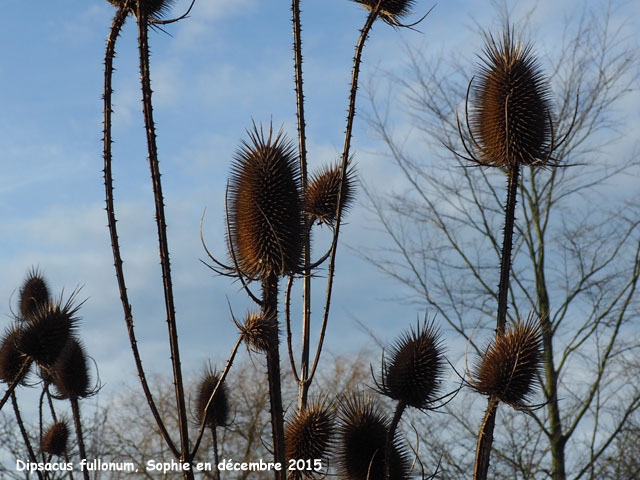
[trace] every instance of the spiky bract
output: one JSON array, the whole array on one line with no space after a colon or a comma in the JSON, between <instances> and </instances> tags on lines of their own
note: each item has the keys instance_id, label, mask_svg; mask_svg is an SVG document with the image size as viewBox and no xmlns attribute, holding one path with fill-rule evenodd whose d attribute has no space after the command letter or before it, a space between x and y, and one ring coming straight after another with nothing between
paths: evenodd
<instances>
[{"instance_id":1,"label":"spiky bract","mask_svg":"<svg viewBox=\"0 0 640 480\"><path fill-rule=\"evenodd\" d=\"M392 26L400 26L399 18L408 15L411 11L415 3L415 0L381 0L380 10L378 14L381 19ZM369 10L373 10L377 5L379 0L352 0L362 5Z\"/></svg>"},{"instance_id":2,"label":"spiky bract","mask_svg":"<svg viewBox=\"0 0 640 480\"><path fill-rule=\"evenodd\" d=\"M175 2L175 0L139 0L141 3L141 8L144 15L151 19L161 19L171 8ZM106 0L110 3L118 8L122 8L125 4L126 0ZM135 17L137 10L136 4L138 0L134 0L130 2L130 8L131 12Z\"/></svg>"},{"instance_id":3,"label":"spiky bract","mask_svg":"<svg viewBox=\"0 0 640 480\"><path fill-rule=\"evenodd\" d=\"M324 458L327 454L332 442L334 431L334 415L331 409L320 403L312 403L302 411L298 411L292 419L287 423L285 431L285 456L287 460L311 460Z\"/></svg>"},{"instance_id":4,"label":"spiky bract","mask_svg":"<svg viewBox=\"0 0 640 480\"><path fill-rule=\"evenodd\" d=\"M51 455L62 456L67 451L69 435L69 428L66 420L59 420L50 425L42 439L41 446L42 451Z\"/></svg>"},{"instance_id":5,"label":"spiky bract","mask_svg":"<svg viewBox=\"0 0 640 480\"><path fill-rule=\"evenodd\" d=\"M230 411L227 389L223 381L219 386L208 409L206 417L206 423L210 428L214 428L218 426L224 426L228 424ZM196 417L200 425L203 421L205 410L213 392L218 384L220 376L216 373L207 368L199 384L196 401L197 403Z\"/></svg>"},{"instance_id":6,"label":"spiky bract","mask_svg":"<svg viewBox=\"0 0 640 480\"><path fill-rule=\"evenodd\" d=\"M481 164L509 168L517 162L523 165L543 165L549 156L551 134L550 117L550 92L545 78L540 69L530 44L522 44L520 40L514 36L512 29L507 26L501 39L497 41L490 35L487 36L484 63L481 67L477 82L473 90L473 105L470 124L471 132L481 151L479 159Z\"/></svg>"},{"instance_id":7,"label":"spiky bract","mask_svg":"<svg viewBox=\"0 0 640 480\"><path fill-rule=\"evenodd\" d=\"M327 166L312 176L304 194L304 212L322 223L331 224L335 223L338 203L338 197L341 183L340 174L340 165L336 164L331 166ZM345 174L346 175L344 187L340 200L341 206L341 215L345 214L351 206L353 200L355 196L354 180L355 172L354 168L348 168Z\"/></svg>"},{"instance_id":8,"label":"spiky bract","mask_svg":"<svg viewBox=\"0 0 640 480\"><path fill-rule=\"evenodd\" d=\"M46 281L38 269L32 268L28 273L20 289L18 303L19 311L20 315L19 319L26 321L39 307L50 303L51 299L49 287Z\"/></svg>"},{"instance_id":9,"label":"spiky bract","mask_svg":"<svg viewBox=\"0 0 640 480\"><path fill-rule=\"evenodd\" d=\"M277 322L275 318L266 316L261 312L251 312L247 314L244 324L236 324L240 331L243 339L248 347L252 350L257 352L264 353L275 346L277 346L279 332Z\"/></svg>"},{"instance_id":10,"label":"spiky bract","mask_svg":"<svg viewBox=\"0 0 640 480\"><path fill-rule=\"evenodd\" d=\"M87 397L91 392L89 371L86 354L84 348L78 339L72 337L64 347L51 369L52 373L53 382L60 397L65 399L69 398L74 399Z\"/></svg>"},{"instance_id":11,"label":"spiky bract","mask_svg":"<svg viewBox=\"0 0 640 480\"><path fill-rule=\"evenodd\" d=\"M384 458L387 436L389 429L390 421L371 398L360 394L347 397L341 405L338 445L338 466L341 478L352 480L384 480L385 472ZM398 437L394 435L390 459L390 479L397 480L408 478L409 466L408 456Z\"/></svg>"},{"instance_id":12,"label":"spiky bract","mask_svg":"<svg viewBox=\"0 0 640 480\"><path fill-rule=\"evenodd\" d=\"M530 318L527 322L519 321L507 328L503 334L499 333L489 345L476 365L473 384L480 393L498 398L499 400L516 408L524 407L528 398L535 390L538 371L540 367L542 355L541 350L541 335L539 323Z\"/></svg>"},{"instance_id":13,"label":"spiky bract","mask_svg":"<svg viewBox=\"0 0 640 480\"><path fill-rule=\"evenodd\" d=\"M422 327L412 328L398 339L393 346L388 357L384 361L381 380L378 385L382 394L416 408L428 408L435 399L444 367L443 349L438 330L433 323L424 322Z\"/></svg>"},{"instance_id":14,"label":"spiky bract","mask_svg":"<svg viewBox=\"0 0 640 480\"><path fill-rule=\"evenodd\" d=\"M265 278L271 274L280 275L298 271L303 242L303 220L301 209L299 168L293 144L280 132L274 136L270 126L267 136L254 124L253 130L248 132L249 138L235 154L229 185L229 223L232 245L240 268L245 275L254 278Z\"/></svg>"},{"instance_id":15,"label":"spiky bract","mask_svg":"<svg viewBox=\"0 0 640 480\"><path fill-rule=\"evenodd\" d=\"M6 383L11 383L16 381L26 359L28 358L20 352L17 345L20 333L20 329L14 329L6 330L0 342L0 380ZM29 370L24 370L19 381L23 381Z\"/></svg>"}]
</instances>

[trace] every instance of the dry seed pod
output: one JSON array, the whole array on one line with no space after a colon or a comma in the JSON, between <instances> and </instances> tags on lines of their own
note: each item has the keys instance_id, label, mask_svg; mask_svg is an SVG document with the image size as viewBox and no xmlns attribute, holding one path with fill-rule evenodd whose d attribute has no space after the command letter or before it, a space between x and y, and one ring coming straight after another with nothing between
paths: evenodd
<instances>
[{"instance_id":1,"label":"dry seed pod","mask_svg":"<svg viewBox=\"0 0 640 480\"><path fill-rule=\"evenodd\" d=\"M484 64L480 69L477 82L473 90L473 103L470 126L471 132L481 151L480 163L491 166L512 167L517 162L523 165L543 165L549 154L551 134L549 98L550 94L546 81L532 52L532 46L528 44L523 45L514 35L512 29L507 26L502 38L497 41L489 34L486 41Z\"/></svg>"},{"instance_id":2,"label":"dry seed pod","mask_svg":"<svg viewBox=\"0 0 640 480\"><path fill-rule=\"evenodd\" d=\"M541 350L541 335L539 323L530 318L527 322L520 321L506 329L505 334L498 334L488 347L476 366L473 384L478 391L483 394L496 397L501 401L516 408L525 406L528 396L535 391L535 384L542 357Z\"/></svg>"},{"instance_id":3,"label":"dry seed pod","mask_svg":"<svg viewBox=\"0 0 640 480\"><path fill-rule=\"evenodd\" d=\"M433 323L424 322L422 326L415 329L412 328L396 341L383 365L382 378L378 385L382 394L416 408L428 408L436 398L437 389L443 372L444 364L443 348L441 344L439 332Z\"/></svg>"},{"instance_id":4,"label":"dry seed pod","mask_svg":"<svg viewBox=\"0 0 640 480\"><path fill-rule=\"evenodd\" d=\"M151 19L160 19L169 11L175 2L175 0L140 0L142 10L147 17ZM127 0L106 0L117 8L122 8ZM131 8L130 6L131 13L135 16L137 9L136 5L137 1L135 0L130 2Z\"/></svg>"},{"instance_id":5,"label":"dry seed pod","mask_svg":"<svg viewBox=\"0 0 640 480\"><path fill-rule=\"evenodd\" d=\"M347 478L351 480L383 480L385 475L384 461L386 440L389 429L389 420L371 398L359 394L351 396L344 400L341 406L341 424L339 428L338 449L338 466L341 478ZM400 480L408 478L409 466L409 458L396 435L393 441L390 460L390 478L394 480Z\"/></svg>"},{"instance_id":6,"label":"dry seed pod","mask_svg":"<svg viewBox=\"0 0 640 480\"><path fill-rule=\"evenodd\" d=\"M223 381L218 388L209 407L206 418L206 424L211 428L227 425L229 419L230 409L228 399L228 393ZM218 374L207 368L201 380L198 388L196 417L200 425L203 420L203 416L211 395L218 384L220 377Z\"/></svg>"},{"instance_id":7,"label":"dry seed pod","mask_svg":"<svg viewBox=\"0 0 640 480\"><path fill-rule=\"evenodd\" d=\"M51 299L49 287L46 281L38 269L32 268L28 273L20 289L19 296L19 307L20 319L26 321L39 307L50 303Z\"/></svg>"},{"instance_id":8,"label":"dry seed pod","mask_svg":"<svg viewBox=\"0 0 640 480\"><path fill-rule=\"evenodd\" d=\"M41 446L42 451L50 455L61 456L67 451L69 435L69 427L65 419L54 422L47 430L42 439Z\"/></svg>"},{"instance_id":9,"label":"dry seed pod","mask_svg":"<svg viewBox=\"0 0 640 480\"><path fill-rule=\"evenodd\" d=\"M415 3L415 0L381 0L379 15L381 19L392 26L396 26L400 25L399 18L408 15L411 11ZM352 0L362 5L369 10L373 10L377 5L379 0Z\"/></svg>"},{"instance_id":10,"label":"dry seed pod","mask_svg":"<svg viewBox=\"0 0 640 480\"><path fill-rule=\"evenodd\" d=\"M87 397L91 392L89 371L86 354L84 348L78 339L72 337L64 347L51 369L53 381L59 396L64 399L74 399Z\"/></svg>"},{"instance_id":11,"label":"dry seed pod","mask_svg":"<svg viewBox=\"0 0 640 480\"><path fill-rule=\"evenodd\" d=\"M280 275L298 271L303 242L303 221L301 210L299 170L294 147L280 131L274 138L271 126L266 139L262 127L258 128L254 125L253 130L248 132L249 138L235 154L229 185L229 226L232 245L240 268L248 277L265 278L273 274Z\"/></svg>"},{"instance_id":12,"label":"dry seed pod","mask_svg":"<svg viewBox=\"0 0 640 480\"><path fill-rule=\"evenodd\" d=\"M26 357L19 351L17 346L20 333L20 329L13 329L5 331L0 344L0 380L6 383L11 383L15 381L26 359ZM29 370L23 372L21 383Z\"/></svg>"},{"instance_id":13,"label":"dry seed pod","mask_svg":"<svg viewBox=\"0 0 640 480\"><path fill-rule=\"evenodd\" d=\"M331 445L332 438L334 431L334 416L331 410L320 403L312 403L305 410L296 412L295 416L288 422L285 431L285 456L287 460L310 460L321 459L326 456Z\"/></svg>"},{"instance_id":14,"label":"dry seed pod","mask_svg":"<svg viewBox=\"0 0 640 480\"><path fill-rule=\"evenodd\" d=\"M268 318L260 312L249 312L245 318L244 325L236 324L239 329L247 347L256 352L264 353L268 351L273 345L277 345L278 327L276 320L273 318Z\"/></svg>"},{"instance_id":15,"label":"dry seed pod","mask_svg":"<svg viewBox=\"0 0 640 480\"><path fill-rule=\"evenodd\" d=\"M338 196L340 188L340 165L334 164L335 165L325 167L317 173L312 175L304 195L304 204L303 208L305 213L313 217L318 221L323 223L330 224L334 224L338 203ZM346 213L350 207L355 195L354 181L355 172L353 168L348 168L346 172L345 187L341 196L341 202L342 214Z\"/></svg>"}]
</instances>

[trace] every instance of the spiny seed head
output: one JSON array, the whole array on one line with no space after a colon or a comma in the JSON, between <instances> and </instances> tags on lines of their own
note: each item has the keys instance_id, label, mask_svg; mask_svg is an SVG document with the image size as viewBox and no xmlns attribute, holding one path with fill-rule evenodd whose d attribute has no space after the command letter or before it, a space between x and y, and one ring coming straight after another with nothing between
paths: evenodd
<instances>
[{"instance_id":1,"label":"spiny seed head","mask_svg":"<svg viewBox=\"0 0 640 480\"><path fill-rule=\"evenodd\" d=\"M519 321L510 327L503 333L498 333L494 340L489 344L484 354L479 360L476 365L473 384L478 391L483 394L496 397L501 401L516 408L520 408L524 406L528 398L536 389L535 383L542 359L541 346L541 333L539 323L530 318L525 322Z\"/></svg>"},{"instance_id":2,"label":"spiny seed head","mask_svg":"<svg viewBox=\"0 0 640 480\"><path fill-rule=\"evenodd\" d=\"M51 369L52 373L53 382L60 397L74 399L87 397L91 392L89 371L86 354L84 348L78 339L72 337L64 347Z\"/></svg>"},{"instance_id":3,"label":"spiny seed head","mask_svg":"<svg viewBox=\"0 0 640 480\"><path fill-rule=\"evenodd\" d=\"M62 419L53 423L46 431L42 439L41 446L41 450L45 453L58 456L62 456L67 451L69 435L69 428L66 420Z\"/></svg>"},{"instance_id":4,"label":"spiny seed head","mask_svg":"<svg viewBox=\"0 0 640 480\"><path fill-rule=\"evenodd\" d=\"M507 26L501 39L496 41L490 34L486 37L485 54L476 85L473 90L473 103L470 126L473 135L481 150L480 162L485 165L509 168L518 163L525 165L543 165L549 154L551 133L550 120L550 92L546 81L533 54L531 44L523 44L514 34L511 27Z\"/></svg>"},{"instance_id":5,"label":"spiny seed head","mask_svg":"<svg viewBox=\"0 0 640 480\"><path fill-rule=\"evenodd\" d=\"M408 15L411 11L415 3L415 0L382 0L380 5L379 16L381 19L390 25L395 26L400 26L399 18ZM368 10L373 10L378 3L378 0L352 0L364 6Z\"/></svg>"},{"instance_id":6,"label":"spiny seed head","mask_svg":"<svg viewBox=\"0 0 640 480\"><path fill-rule=\"evenodd\" d=\"M24 363L27 358L18 349L18 342L20 330L17 328L6 330L0 341L0 380L6 383L13 383L18 377L19 373L22 368ZM29 370L25 370L21 377L20 382L23 382Z\"/></svg>"},{"instance_id":7,"label":"spiny seed head","mask_svg":"<svg viewBox=\"0 0 640 480\"><path fill-rule=\"evenodd\" d=\"M312 176L310 181L304 194L304 204L303 208L305 213L314 217L317 221L331 225L335 222L338 203L338 196L340 189L341 182L340 175L340 164L336 164L327 166ZM341 208L341 214L346 213L349 209L355 196L355 170L352 168L347 168L344 189L340 198Z\"/></svg>"},{"instance_id":8,"label":"spiny seed head","mask_svg":"<svg viewBox=\"0 0 640 480\"><path fill-rule=\"evenodd\" d=\"M66 303L62 304L62 296L55 302L39 306L35 312L29 316L27 324L22 327L18 340L17 346L22 353L43 366L51 366L55 361L67 342L71 337L78 321L77 313L80 307L72 305L75 299L75 293L70 296Z\"/></svg>"},{"instance_id":9,"label":"spiny seed head","mask_svg":"<svg viewBox=\"0 0 640 480\"><path fill-rule=\"evenodd\" d=\"M275 345L277 345L278 335L278 325L275 317L268 317L260 312L249 312L245 318L244 324L236 324L248 348L256 352L263 353L267 352Z\"/></svg>"},{"instance_id":10,"label":"spiny seed head","mask_svg":"<svg viewBox=\"0 0 640 480\"><path fill-rule=\"evenodd\" d=\"M305 410L296 412L292 419L287 423L285 431L285 455L287 460L309 460L320 459L326 456L331 445L332 439L334 432L334 415L331 409L325 406L321 403L313 403L307 406Z\"/></svg>"},{"instance_id":11,"label":"spiny seed head","mask_svg":"<svg viewBox=\"0 0 640 480\"><path fill-rule=\"evenodd\" d=\"M422 327L412 328L401 337L393 346L388 357L383 364L381 381L377 382L382 394L411 406L421 409L429 407L435 399L444 367L443 349L438 330L433 323L424 322Z\"/></svg>"},{"instance_id":12,"label":"spiny seed head","mask_svg":"<svg viewBox=\"0 0 640 480\"><path fill-rule=\"evenodd\" d=\"M156 20L161 19L171 8L175 2L175 0L139 0L141 3L141 10L146 17ZM122 8L125 4L127 0L106 0L117 8ZM137 7L136 5L138 0L134 0L130 2L130 11L135 16L137 11Z\"/></svg>"},{"instance_id":13,"label":"spiny seed head","mask_svg":"<svg viewBox=\"0 0 640 480\"><path fill-rule=\"evenodd\" d=\"M240 269L249 277L264 278L273 274L280 275L298 271L303 242L303 221L301 206L298 163L293 144L280 131L274 138L271 126L266 137L262 129L254 125L253 130L248 132L249 138L235 154L229 185L229 226L231 241Z\"/></svg>"},{"instance_id":14,"label":"spiny seed head","mask_svg":"<svg viewBox=\"0 0 640 480\"><path fill-rule=\"evenodd\" d=\"M36 267L29 270L20 290L19 295L19 306L20 319L25 321L37 310L39 306L48 304L51 300L50 291L47 283L40 271Z\"/></svg>"},{"instance_id":15,"label":"spiny seed head","mask_svg":"<svg viewBox=\"0 0 640 480\"><path fill-rule=\"evenodd\" d=\"M371 398L360 394L348 396L342 403L340 415L341 424L339 428L338 449L338 466L341 478L347 478L351 480L383 480L385 471L384 458L385 454L386 440L390 424L389 420ZM391 479L398 480L408 478L409 466L409 458L396 435L393 441L390 462L390 469Z\"/></svg>"},{"instance_id":16,"label":"spiny seed head","mask_svg":"<svg viewBox=\"0 0 640 480\"><path fill-rule=\"evenodd\" d=\"M206 423L210 428L214 428L218 426L224 426L228 424L230 410L228 398L228 393L224 382L219 385L208 409L206 417ZM207 369L201 379L198 388L196 417L200 425L203 421L204 412L214 390L218 384L220 377L217 373Z\"/></svg>"}]
</instances>

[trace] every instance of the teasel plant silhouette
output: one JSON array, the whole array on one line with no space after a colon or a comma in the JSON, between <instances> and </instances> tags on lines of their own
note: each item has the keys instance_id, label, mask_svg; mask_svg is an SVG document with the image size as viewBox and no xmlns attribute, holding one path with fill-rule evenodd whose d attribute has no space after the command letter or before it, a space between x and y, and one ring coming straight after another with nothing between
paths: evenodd
<instances>
[{"instance_id":1,"label":"teasel plant silhouette","mask_svg":"<svg viewBox=\"0 0 640 480\"><path fill-rule=\"evenodd\" d=\"M496 346L506 339L507 307L510 285L511 257L515 222L515 212L521 167L555 168L553 153L564 143L573 127L573 121L562 139L557 141L554 134L554 123L551 111L551 93L545 77L533 52L533 46L520 38L507 20L501 36L496 39L491 33L485 33L485 46L477 81L474 85L475 77L470 80L465 101L465 130L457 117L459 137L467 155L447 146L455 155L481 167L495 167L503 170L507 178L507 192L497 300ZM474 475L475 480L487 479L496 411L500 398L495 394L490 394L487 408L478 437ZM469 115L469 103L471 99L471 111Z\"/></svg>"}]
</instances>

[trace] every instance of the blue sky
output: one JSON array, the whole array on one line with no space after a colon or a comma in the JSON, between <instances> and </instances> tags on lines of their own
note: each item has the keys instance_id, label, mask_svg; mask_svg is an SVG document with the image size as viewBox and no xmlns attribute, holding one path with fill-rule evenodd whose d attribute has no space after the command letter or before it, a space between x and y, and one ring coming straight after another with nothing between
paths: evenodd
<instances>
[{"instance_id":1,"label":"blue sky","mask_svg":"<svg viewBox=\"0 0 640 480\"><path fill-rule=\"evenodd\" d=\"M0 29L0 258L3 267L0 282L2 324L9 324L10 304L15 306L15 290L31 265L40 267L57 293L83 284L80 333L107 389L124 379L134 381L133 367L116 284L105 216L102 177L102 73L105 39L115 9L104 0L5 0ZM163 175L181 352L186 373L199 370L208 358L220 363L226 357L236 335L227 306L228 297L238 317L250 306L236 284L215 276L198 261L205 257L199 238L200 216L207 209L204 233L210 249L225 259L223 213L224 188L232 155L251 123L270 121L296 138L289 4L273 0L198 0L189 18L150 35L152 80L161 171ZM152 200L141 115L135 27L129 20L118 42L114 86L114 167L116 204L126 276L144 362L151 371L169 372L169 356L160 280ZM303 47L310 170L336 159L341 149L353 47L366 15L356 3L345 0L303 1ZM353 249L385 244L386 238L375 231L375 222L359 202L349 215L340 248L327 351L357 350L370 340L352 319L357 317L381 337L393 338L425 311L389 300L407 293L357 256ZM364 52L363 86L377 70L400 73L405 64L405 45L441 53L449 50L472 63L481 43L475 27L488 28L497 21L494 11L483 2L451 1L440 2L417 31L395 30L378 21ZM361 181L383 191L403 188L401 176L381 153L384 149L361 120L355 120L354 149ZM573 14L584 2L540 0L532 16L532 39L542 52L557 43L565 16ZM638 2L615 2L615 21L637 25L640 18ZM640 102L637 92L627 107L637 125ZM420 15L433 5L422 0L415 2ZM530 2L510 3L518 16ZM181 13L188 2L177 0L174 13ZM357 111L366 112L368 106L361 95ZM329 244L319 235L317 252ZM317 318L321 311L320 302L313 307ZM316 282L316 291L323 291L323 282Z\"/></svg>"}]
</instances>

